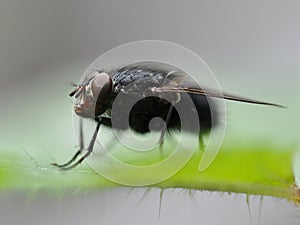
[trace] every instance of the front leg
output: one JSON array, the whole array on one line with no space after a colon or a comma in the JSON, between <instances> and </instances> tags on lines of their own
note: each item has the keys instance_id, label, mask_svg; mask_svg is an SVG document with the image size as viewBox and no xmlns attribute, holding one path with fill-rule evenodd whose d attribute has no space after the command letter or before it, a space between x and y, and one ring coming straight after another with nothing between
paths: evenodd
<instances>
[{"instance_id":1,"label":"front leg","mask_svg":"<svg viewBox=\"0 0 300 225\"><path fill-rule=\"evenodd\" d=\"M79 144L80 142L79 147L79 148L73 156L69 161L63 164L51 163L51 165L56 167L61 168L65 167L69 165L76 160L76 158L80 155L84 148L84 144L83 129L82 118L80 118L79 129L80 129Z\"/></svg>"},{"instance_id":2,"label":"front leg","mask_svg":"<svg viewBox=\"0 0 300 225\"><path fill-rule=\"evenodd\" d=\"M77 166L86 158L92 153L95 141L96 141L97 136L101 123L101 118L98 122L92 138L89 145L86 153L78 160L73 164L69 166L63 167L62 166L61 170L69 170L76 167Z\"/></svg>"},{"instance_id":3,"label":"front leg","mask_svg":"<svg viewBox=\"0 0 300 225\"><path fill-rule=\"evenodd\" d=\"M101 117L98 119L96 119L97 125L91 140L86 153L78 160L75 163L71 165L70 164L75 161L78 156L79 155L81 154L83 147L82 148L82 149L77 151L70 161L62 165L59 165L55 163L51 164L53 165L60 168L62 170L68 170L74 168L79 165L82 161L90 155L93 150L94 146L101 123L102 124L107 126L111 126L111 119L106 117ZM80 142L83 143L83 142L84 141Z\"/></svg>"}]
</instances>

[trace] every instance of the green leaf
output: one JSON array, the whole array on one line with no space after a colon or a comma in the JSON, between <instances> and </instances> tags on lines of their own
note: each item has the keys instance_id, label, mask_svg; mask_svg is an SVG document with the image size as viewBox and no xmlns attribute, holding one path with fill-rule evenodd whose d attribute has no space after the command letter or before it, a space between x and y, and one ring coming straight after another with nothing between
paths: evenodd
<instances>
[{"instance_id":1,"label":"green leaf","mask_svg":"<svg viewBox=\"0 0 300 225\"><path fill-rule=\"evenodd\" d=\"M183 168L173 176L162 182L151 185L151 187L168 188L179 188L236 193L245 193L249 195L264 195L284 198L299 204L300 198L300 192L295 182L294 159L295 153L292 148L282 150L274 148L260 147L238 147L222 148L217 157L207 170L201 172L197 171L202 154L201 151L197 151ZM81 188L96 188L119 187L123 185L115 183L104 178L92 169L84 164L70 171L63 172L49 166L49 162L44 162L45 166L36 165L38 161L28 158L25 154L21 156L2 154L0 164L0 187L4 189L29 189L27 190L46 188L55 190ZM137 171L129 174L126 170L122 170L112 167L107 168L129 180L134 178L137 181L144 181L150 176L154 177L165 172L153 170L148 174L142 174ZM158 153L143 159L143 163L153 163ZM137 165L140 163L137 158L132 157L131 161ZM130 159L130 155L125 156ZM116 154L120 157L122 154Z\"/></svg>"}]
</instances>

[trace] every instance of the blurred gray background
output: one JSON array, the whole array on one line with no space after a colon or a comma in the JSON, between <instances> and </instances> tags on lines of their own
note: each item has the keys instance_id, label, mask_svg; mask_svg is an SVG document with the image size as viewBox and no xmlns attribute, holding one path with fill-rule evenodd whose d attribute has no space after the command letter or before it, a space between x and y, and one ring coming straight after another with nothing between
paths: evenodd
<instances>
[{"instance_id":1,"label":"blurred gray background","mask_svg":"<svg viewBox=\"0 0 300 225\"><path fill-rule=\"evenodd\" d=\"M78 81L85 70L96 58L110 49L124 43L146 39L154 39L175 42L190 49L202 57L215 73L223 89L235 93L254 98L280 103L289 106L287 111L228 103L228 129L226 134L225 143L242 138L247 143L268 141L280 146L298 146L299 138L298 116L300 112L299 101L300 43L300 2L296 0L279 1L275 0L235 1L138 1L128 0L124 1L32 0L0 0L0 81L1 127L0 131L1 151L19 151L22 144L36 159L48 152L45 157L51 162L51 155L58 159L74 150L74 139L71 116L72 105L67 95L72 88L69 83ZM32 200L28 200L25 193L0 193L0 219L2 224L81 224L85 222L92 224L259 224L300 224L300 211L295 206L283 200L264 198L261 207L259 198L250 198L250 216L244 195L223 195L216 193L198 193L192 197L178 190L165 192L160 219L158 221L159 191L154 189L138 204L145 190L136 190L127 198L128 189L73 194L67 193L59 200L48 198L45 193L39 194Z\"/></svg>"}]
</instances>

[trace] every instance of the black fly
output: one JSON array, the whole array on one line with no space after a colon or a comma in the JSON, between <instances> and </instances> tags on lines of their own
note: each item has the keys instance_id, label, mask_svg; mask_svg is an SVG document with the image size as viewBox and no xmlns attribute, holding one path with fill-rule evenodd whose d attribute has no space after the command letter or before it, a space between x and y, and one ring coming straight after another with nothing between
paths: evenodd
<instances>
[{"instance_id":1,"label":"black fly","mask_svg":"<svg viewBox=\"0 0 300 225\"><path fill-rule=\"evenodd\" d=\"M179 102L185 100L184 95L189 97L194 104L201 128L201 136L203 131L209 131L213 128L211 123L212 115L217 115L217 112L213 104L209 104L208 98L218 98L250 103L283 107L279 105L266 102L253 100L232 95L222 93L212 90L203 89L197 84L185 73L177 68L163 63L153 62L142 62L133 64L112 70L105 70L95 71L85 78L83 82L77 86L75 90L70 93L70 96L75 98L75 104L74 109L75 113L81 117L95 120L97 124L92 138L86 152L81 158L77 159L84 149L82 129L82 121L80 127L80 148L70 160L64 164L51 164L64 170L73 168L80 164L93 150L94 145L100 125L106 126L112 128L112 120L117 121L114 125L114 129L129 129L123 124L125 118L122 117L122 110L115 114L111 113L114 102L118 94L122 93L130 97L136 94L141 99L131 108L129 116L129 124L130 128L139 133L145 133L149 132L149 123L152 118L159 117L163 119L166 125L165 129L159 126L155 129L161 131L160 145L162 142L166 131L180 129L180 118L174 106ZM162 95L171 95L174 101L171 102L159 97Z\"/></svg>"}]
</instances>

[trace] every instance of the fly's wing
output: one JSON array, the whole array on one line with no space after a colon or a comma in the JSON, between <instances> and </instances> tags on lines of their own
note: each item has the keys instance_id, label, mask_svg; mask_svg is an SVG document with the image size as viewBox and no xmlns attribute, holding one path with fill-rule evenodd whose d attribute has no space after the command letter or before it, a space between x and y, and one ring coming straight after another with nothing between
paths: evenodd
<instances>
[{"instance_id":1,"label":"fly's wing","mask_svg":"<svg viewBox=\"0 0 300 225\"><path fill-rule=\"evenodd\" d=\"M218 93L217 91L209 90L205 89L205 90L195 88L183 87L174 87L168 86L170 87L154 87L150 90L154 93L186 93L211 97L218 98L220 98L228 100L243 102L248 103L266 105L275 106L283 108L285 108L286 107L278 104L261 101L233 95L224 93Z\"/></svg>"},{"instance_id":2,"label":"fly's wing","mask_svg":"<svg viewBox=\"0 0 300 225\"><path fill-rule=\"evenodd\" d=\"M286 108L286 107L278 104L257 100L255 100L248 98L220 92L215 90L207 89L208 88L203 89L192 83L190 78L186 74L179 72L174 72L167 75L162 79L155 76L147 78L142 82L147 86L144 86L143 90L148 93L159 94L183 93L193 94L196 95L200 95L214 98L218 98L235 101L256 104L274 106L282 108Z\"/></svg>"}]
</instances>

